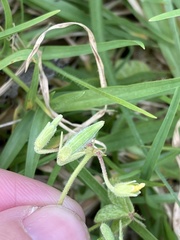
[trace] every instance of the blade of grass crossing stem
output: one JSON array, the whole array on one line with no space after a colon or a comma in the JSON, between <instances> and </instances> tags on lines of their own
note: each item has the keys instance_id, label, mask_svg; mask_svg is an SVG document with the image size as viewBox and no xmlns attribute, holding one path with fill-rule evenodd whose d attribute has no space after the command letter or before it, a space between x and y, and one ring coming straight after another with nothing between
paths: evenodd
<instances>
[{"instance_id":1,"label":"blade of grass crossing stem","mask_svg":"<svg viewBox=\"0 0 180 240\"><path fill-rule=\"evenodd\" d=\"M97 93L106 97L110 99L115 103L117 103L121 105L134 111L136 111L145 115L152 118L156 118L155 116L140 108L118 97L112 95L106 92L103 92L102 90L95 87L78 79L78 78L72 75L57 67L53 64L49 62L47 63L46 61L45 65L57 72L61 74L74 82Z\"/></svg>"},{"instance_id":2,"label":"blade of grass crossing stem","mask_svg":"<svg viewBox=\"0 0 180 240\"><path fill-rule=\"evenodd\" d=\"M29 138L27 152L25 168L25 175L29 177L33 178L37 167L40 155L34 152L34 143L36 138L43 128L47 123L49 119L45 113L39 108L36 112L33 119L30 129L30 133Z\"/></svg>"},{"instance_id":3,"label":"blade of grass crossing stem","mask_svg":"<svg viewBox=\"0 0 180 240\"><path fill-rule=\"evenodd\" d=\"M157 160L158 159L161 152L166 139L172 123L179 105L180 97L180 88L177 88L174 93L172 100L167 113L163 122L153 142L151 148L148 153L147 156L146 160L143 167L142 166L141 178L147 180L149 180L152 175L154 170L156 166Z\"/></svg>"}]
</instances>

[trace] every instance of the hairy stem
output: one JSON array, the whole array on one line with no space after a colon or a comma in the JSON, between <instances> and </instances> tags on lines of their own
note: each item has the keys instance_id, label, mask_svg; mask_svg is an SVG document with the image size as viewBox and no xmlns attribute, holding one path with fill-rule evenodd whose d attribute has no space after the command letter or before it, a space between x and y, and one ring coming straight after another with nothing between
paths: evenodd
<instances>
[{"instance_id":1,"label":"hairy stem","mask_svg":"<svg viewBox=\"0 0 180 240\"><path fill-rule=\"evenodd\" d=\"M74 171L70 177L63 190L59 200L58 203L60 205L62 205L64 200L68 193L74 181L78 175L79 173L83 168L89 160L94 154L93 155L93 150L92 152L88 152L84 157L82 161L80 162L78 166Z\"/></svg>"},{"instance_id":2,"label":"hairy stem","mask_svg":"<svg viewBox=\"0 0 180 240\"><path fill-rule=\"evenodd\" d=\"M104 180L106 185L110 191L114 192L114 188L110 182L108 178L106 169L103 158L102 159L102 154L101 152L97 152L96 155L98 158L101 168Z\"/></svg>"}]
</instances>

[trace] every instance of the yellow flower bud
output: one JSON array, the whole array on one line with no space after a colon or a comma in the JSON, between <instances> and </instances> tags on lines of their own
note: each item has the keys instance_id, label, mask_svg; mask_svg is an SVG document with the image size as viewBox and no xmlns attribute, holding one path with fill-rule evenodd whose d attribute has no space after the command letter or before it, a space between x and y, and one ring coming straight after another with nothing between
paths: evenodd
<instances>
[{"instance_id":1,"label":"yellow flower bud","mask_svg":"<svg viewBox=\"0 0 180 240\"><path fill-rule=\"evenodd\" d=\"M141 184L137 183L134 179L134 181L124 182L118 183L114 185L113 190L112 192L118 197L134 197L138 196L141 192L140 191L145 185L145 183L139 183Z\"/></svg>"}]
</instances>

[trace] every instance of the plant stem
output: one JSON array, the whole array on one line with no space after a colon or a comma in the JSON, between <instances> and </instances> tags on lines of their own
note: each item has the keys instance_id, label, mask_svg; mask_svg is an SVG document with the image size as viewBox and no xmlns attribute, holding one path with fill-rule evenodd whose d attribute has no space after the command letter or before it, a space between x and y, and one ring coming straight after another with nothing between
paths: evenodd
<instances>
[{"instance_id":1,"label":"plant stem","mask_svg":"<svg viewBox=\"0 0 180 240\"><path fill-rule=\"evenodd\" d=\"M114 192L114 188L110 182L108 178L106 169L103 158L102 159L102 154L99 152L97 152L96 155L98 158L101 168L104 180L106 185L110 191Z\"/></svg>"},{"instance_id":2,"label":"plant stem","mask_svg":"<svg viewBox=\"0 0 180 240\"><path fill-rule=\"evenodd\" d=\"M79 173L89 160L94 154L93 151L92 152L88 152L84 157L82 161L80 162L78 166L74 171L70 177L62 192L62 193L58 202L59 205L62 205L64 200L68 193L75 179Z\"/></svg>"}]
</instances>

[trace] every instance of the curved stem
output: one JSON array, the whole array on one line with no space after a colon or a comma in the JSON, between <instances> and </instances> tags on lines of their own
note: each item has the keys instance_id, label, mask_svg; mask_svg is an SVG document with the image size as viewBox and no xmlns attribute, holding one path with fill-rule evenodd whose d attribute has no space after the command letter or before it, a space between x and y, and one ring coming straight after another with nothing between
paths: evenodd
<instances>
[{"instance_id":1,"label":"curved stem","mask_svg":"<svg viewBox=\"0 0 180 240\"><path fill-rule=\"evenodd\" d=\"M114 192L114 188L112 184L110 182L108 178L106 169L103 158L102 159L102 155L101 152L97 152L96 154L98 158L101 168L104 180L106 185L110 191Z\"/></svg>"}]
</instances>

